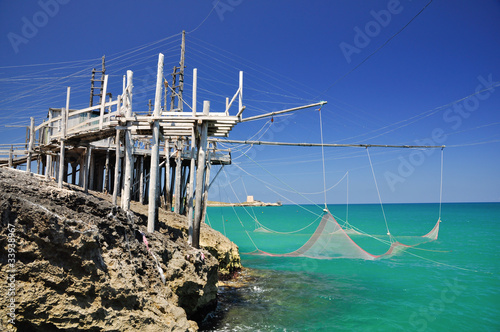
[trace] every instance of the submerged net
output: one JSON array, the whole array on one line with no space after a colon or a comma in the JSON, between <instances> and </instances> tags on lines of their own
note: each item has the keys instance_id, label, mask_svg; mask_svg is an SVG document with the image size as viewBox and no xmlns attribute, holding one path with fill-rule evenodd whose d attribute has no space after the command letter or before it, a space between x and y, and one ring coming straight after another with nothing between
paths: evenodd
<instances>
[{"instance_id":1,"label":"submerged net","mask_svg":"<svg viewBox=\"0 0 500 332\"><path fill-rule=\"evenodd\" d=\"M433 229L424 236L418 237L416 242L414 238L411 244L404 244L398 241L393 241L391 236L390 247L385 253L378 255L371 254L362 248L353 240L349 234L354 235L362 234L351 228L345 230L337 222L330 212L325 212L318 226L313 234L305 244L298 249L292 252L283 254L275 254L263 251L258 249L250 254L265 255L279 257L306 257L320 259L346 258L372 260L378 259L390 256L420 244L436 240L438 236L440 220L438 220Z\"/></svg>"}]
</instances>

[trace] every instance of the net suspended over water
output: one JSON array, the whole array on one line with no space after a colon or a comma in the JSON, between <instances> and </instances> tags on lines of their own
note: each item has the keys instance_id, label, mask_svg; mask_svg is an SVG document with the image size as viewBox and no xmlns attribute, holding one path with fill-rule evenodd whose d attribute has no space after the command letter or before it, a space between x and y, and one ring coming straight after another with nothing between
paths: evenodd
<instances>
[{"instance_id":1,"label":"net suspended over water","mask_svg":"<svg viewBox=\"0 0 500 332\"><path fill-rule=\"evenodd\" d=\"M372 254L366 251L357 244L348 233L349 230L342 228L330 212L326 211L314 233L306 243L298 249L292 252L283 254L274 254L258 249L250 254L274 256L275 257L304 257L322 259L347 258L356 259L374 260L390 256L423 243L437 240L438 237L440 220L438 220L432 230L428 233L422 236L413 238L410 244L404 244L398 241L390 241L390 247L385 253L377 255ZM390 239L394 238L389 234Z\"/></svg>"}]
</instances>

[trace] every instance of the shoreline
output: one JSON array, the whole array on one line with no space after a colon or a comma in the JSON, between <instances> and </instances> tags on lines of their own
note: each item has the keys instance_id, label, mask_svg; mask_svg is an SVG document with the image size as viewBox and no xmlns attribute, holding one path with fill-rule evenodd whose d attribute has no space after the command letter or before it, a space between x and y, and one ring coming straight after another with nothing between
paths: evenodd
<instances>
[{"instance_id":1,"label":"shoreline","mask_svg":"<svg viewBox=\"0 0 500 332\"><path fill-rule=\"evenodd\" d=\"M271 203L262 202L258 201L250 202L234 203L220 202L212 201L208 201L207 204L208 207L268 207L266 206L273 207L281 207L282 203L281 202Z\"/></svg>"}]
</instances>

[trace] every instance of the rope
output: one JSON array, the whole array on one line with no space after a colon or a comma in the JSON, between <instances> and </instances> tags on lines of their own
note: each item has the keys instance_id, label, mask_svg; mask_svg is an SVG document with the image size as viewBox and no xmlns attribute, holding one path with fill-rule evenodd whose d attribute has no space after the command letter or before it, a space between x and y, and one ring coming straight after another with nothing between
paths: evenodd
<instances>
[{"instance_id":1,"label":"rope","mask_svg":"<svg viewBox=\"0 0 500 332\"><path fill-rule=\"evenodd\" d=\"M188 34L192 33L198 29L209 17L218 5L220 1L221 0L218 0L216 4L213 7L209 13L204 19L197 27L192 30L186 33Z\"/></svg>"},{"instance_id":2,"label":"rope","mask_svg":"<svg viewBox=\"0 0 500 332\"><path fill-rule=\"evenodd\" d=\"M443 183L443 169L444 153L444 149L441 149L441 160L440 179L440 189L439 208L439 216L438 220L441 220L442 205L442 201Z\"/></svg>"},{"instance_id":3,"label":"rope","mask_svg":"<svg viewBox=\"0 0 500 332\"><path fill-rule=\"evenodd\" d=\"M368 148L366 149L370 165L377 192L381 208L384 220L386 227L387 233L391 238L392 241L392 237L390 233L386 217L384 209L381 198L380 192L378 186L378 185L374 171L373 166L369 152Z\"/></svg>"},{"instance_id":4,"label":"rope","mask_svg":"<svg viewBox=\"0 0 500 332\"><path fill-rule=\"evenodd\" d=\"M324 149L323 130L323 126L322 121L321 110L322 106L321 105L318 111L319 111L320 130L321 140L322 161L323 173L324 195L324 199L325 211L328 210L327 206L327 202L326 177L325 160L324 153Z\"/></svg>"},{"instance_id":5,"label":"rope","mask_svg":"<svg viewBox=\"0 0 500 332\"><path fill-rule=\"evenodd\" d=\"M346 174L347 176L347 180L346 178L347 185L346 192L346 223L348 224L349 206L349 190L348 192L349 186L349 174L348 170Z\"/></svg>"}]
</instances>

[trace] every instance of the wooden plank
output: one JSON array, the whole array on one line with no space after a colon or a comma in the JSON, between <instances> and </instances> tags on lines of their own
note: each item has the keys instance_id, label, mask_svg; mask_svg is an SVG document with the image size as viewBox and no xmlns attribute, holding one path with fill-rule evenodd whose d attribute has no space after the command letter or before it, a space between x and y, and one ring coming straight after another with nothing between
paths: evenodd
<instances>
[{"instance_id":1,"label":"wooden plank","mask_svg":"<svg viewBox=\"0 0 500 332\"><path fill-rule=\"evenodd\" d=\"M152 142L150 170L149 189L148 220L147 229L149 233L155 232L155 225L158 219L158 208L159 188L158 184L159 176L159 142L160 130L159 121L157 120L153 123L152 134ZM163 67L164 55L160 53L158 60L157 76L155 96L155 102L153 114L157 117L159 115L161 110L162 94Z\"/></svg>"}]
</instances>

